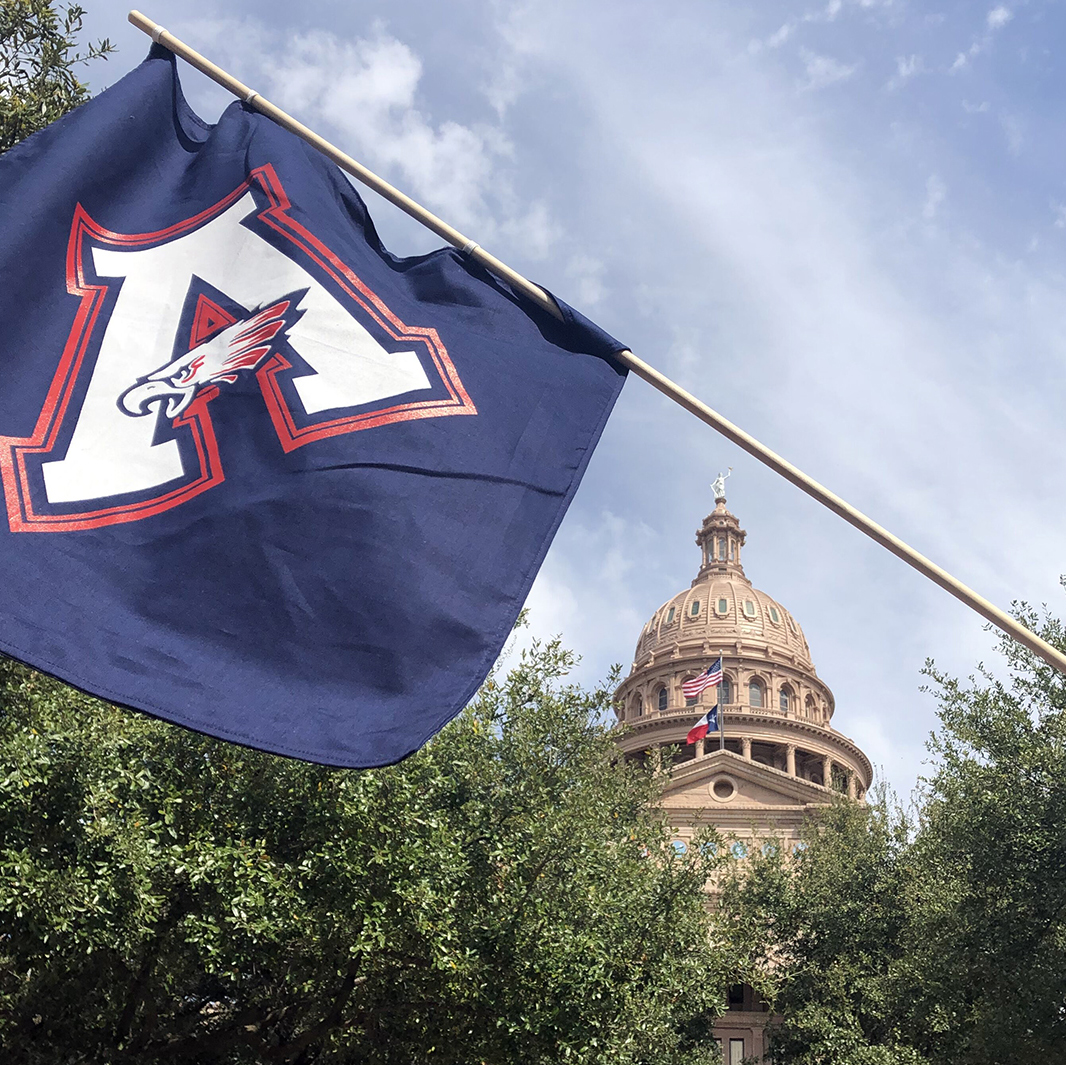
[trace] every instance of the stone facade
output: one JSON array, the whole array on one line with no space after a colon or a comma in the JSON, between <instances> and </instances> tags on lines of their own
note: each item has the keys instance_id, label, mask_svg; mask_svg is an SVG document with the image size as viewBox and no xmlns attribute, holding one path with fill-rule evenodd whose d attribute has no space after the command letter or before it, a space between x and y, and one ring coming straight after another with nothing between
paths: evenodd
<instances>
[{"instance_id":1,"label":"stone facade","mask_svg":"<svg viewBox=\"0 0 1066 1065\"><path fill-rule=\"evenodd\" d=\"M616 693L616 712L626 727L618 740L623 753L636 758L655 748L680 744L663 801L680 847L699 826L712 825L729 840L740 861L755 846L794 846L800 827L813 808L831 801L835 791L861 801L872 781L872 765L855 743L832 727L835 705L832 692L816 673L802 629L787 609L751 584L740 561L747 535L721 497L695 537L701 552L701 565L690 587L664 603L647 622L638 640L632 668ZM731 991L729 1009L715 1027L727 1063L762 1058L764 1030L769 1017L745 986ZM686 701L680 686L722 656L724 685ZM685 742L688 731L717 699L724 730L692 745Z\"/></svg>"}]
</instances>

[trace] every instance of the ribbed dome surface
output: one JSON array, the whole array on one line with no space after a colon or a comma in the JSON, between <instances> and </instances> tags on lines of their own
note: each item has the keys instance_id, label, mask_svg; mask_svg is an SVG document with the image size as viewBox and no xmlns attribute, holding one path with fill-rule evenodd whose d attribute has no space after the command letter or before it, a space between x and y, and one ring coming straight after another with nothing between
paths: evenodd
<instances>
[{"instance_id":1,"label":"ribbed dome surface","mask_svg":"<svg viewBox=\"0 0 1066 1065\"><path fill-rule=\"evenodd\" d=\"M660 658L662 651L705 642L711 652L740 641L771 646L813 672L809 649L801 628L786 608L765 593L753 587L742 569L740 554L746 535L735 516L725 509L725 500L720 500L714 512L706 518L696 538L703 551L703 563L690 588L674 596L658 609L643 629L634 656L636 663L654 651Z\"/></svg>"},{"instance_id":2,"label":"ribbed dome surface","mask_svg":"<svg viewBox=\"0 0 1066 1065\"><path fill-rule=\"evenodd\" d=\"M721 576L704 578L662 605L645 626L636 648L635 659L639 660L649 653L678 645L705 640L712 645L735 643L738 639L768 644L795 655L797 662L813 670L807 643L799 625L783 606L742 578Z\"/></svg>"}]
</instances>

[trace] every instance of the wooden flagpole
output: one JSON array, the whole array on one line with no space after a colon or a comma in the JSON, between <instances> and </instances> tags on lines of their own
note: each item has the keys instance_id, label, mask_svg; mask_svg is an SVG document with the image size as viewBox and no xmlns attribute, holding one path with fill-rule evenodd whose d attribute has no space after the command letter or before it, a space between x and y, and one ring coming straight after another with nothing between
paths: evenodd
<instances>
[{"instance_id":1,"label":"wooden flagpole","mask_svg":"<svg viewBox=\"0 0 1066 1065\"><path fill-rule=\"evenodd\" d=\"M1066 657L1000 609L758 441L628 350L615 354L616 360L675 402L898 557L1055 668L1066 675ZM135 9L127 17L133 25L256 110L310 144L346 172L362 182L555 317L563 317L551 296L402 192L212 62Z\"/></svg>"}]
</instances>

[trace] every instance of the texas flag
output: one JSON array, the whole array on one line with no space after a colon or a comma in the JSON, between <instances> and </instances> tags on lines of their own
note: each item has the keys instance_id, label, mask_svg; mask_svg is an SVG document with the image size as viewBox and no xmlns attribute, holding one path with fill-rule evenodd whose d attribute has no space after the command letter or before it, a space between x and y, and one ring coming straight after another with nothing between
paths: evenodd
<instances>
[{"instance_id":1,"label":"texas flag","mask_svg":"<svg viewBox=\"0 0 1066 1065\"><path fill-rule=\"evenodd\" d=\"M626 375L611 355L625 347L561 302L562 321L529 304L455 249L398 257L383 246L363 201L336 167L302 141L238 101L214 125L197 118L182 96L173 55L156 45L146 60L107 91L2 155L0 169L0 650L98 696L226 740L334 766L365 767L396 762L421 745L465 706L496 661L585 469Z\"/></svg>"},{"instance_id":2,"label":"texas flag","mask_svg":"<svg viewBox=\"0 0 1066 1065\"><path fill-rule=\"evenodd\" d=\"M689 732L686 738L686 743L692 744L705 738L709 732L719 731L718 708L717 703L703 716Z\"/></svg>"}]
</instances>

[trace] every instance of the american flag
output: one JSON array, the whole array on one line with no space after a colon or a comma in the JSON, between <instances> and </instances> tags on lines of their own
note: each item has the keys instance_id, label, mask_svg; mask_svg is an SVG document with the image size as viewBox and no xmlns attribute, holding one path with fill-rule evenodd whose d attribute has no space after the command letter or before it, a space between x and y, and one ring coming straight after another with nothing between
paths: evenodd
<instances>
[{"instance_id":1,"label":"american flag","mask_svg":"<svg viewBox=\"0 0 1066 1065\"><path fill-rule=\"evenodd\" d=\"M687 698L693 698L699 695L705 688L720 685L723 679L722 662L720 657L709 666L705 672L684 682L682 686L682 693Z\"/></svg>"}]
</instances>

